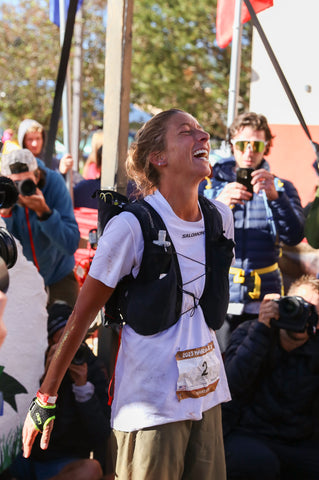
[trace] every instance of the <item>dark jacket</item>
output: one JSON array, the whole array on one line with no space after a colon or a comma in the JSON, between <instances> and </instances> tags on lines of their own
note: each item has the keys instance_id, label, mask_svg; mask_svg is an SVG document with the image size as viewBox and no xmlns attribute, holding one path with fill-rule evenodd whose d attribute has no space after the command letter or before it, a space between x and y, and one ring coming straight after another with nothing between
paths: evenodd
<instances>
[{"instance_id":1,"label":"dark jacket","mask_svg":"<svg viewBox=\"0 0 319 480\"><path fill-rule=\"evenodd\" d=\"M110 430L110 410L107 404L108 400L107 389L108 385L103 365L91 351L87 346L87 355L88 371L87 380L94 385L95 391L92 397L86 402L76 402L72 389L72 381L67 371L58 392L57 407L56 417L48 448L47 450L42 450L39 445L40 435L38 435L32 450L31 459L45 462L63 456L74 456L82 458L88 458L91 450L98 452L97 457L101 459L103 448L105 448L105 442Z\"/></svg>"},{"instance_id":2,"label":"dark jacket","mask_svg":"<svg viewBox=\"0 0 319 480\"><path fill-rule=\"evenodd\" d=\"M279 344L279 330L275 328L269 328L257 320L244 322L233 331L228 348L225 353L225 368L233 401L223 405L223 421L225 435L235 428L285 441L293 441L307 438L313 435L317 426L319 391L319 335L310 338L304 345L289 352L285 351Z\"/></svg>"},{"instance_id":3,"label":"dark jacket","mask_svg":"<svg viewBox=\"0 0 319 480\"><path fill-rule=\"evenodd\" d=\"M246 303L256 300L260 300L268 293L281 293L282 279L279 269L259 275L261 283L260 294L254 299L249 294L256 286L256 277L250 273L254 270L272 266L278 261L281 252L280 243L292 246L300 243L304 236L304 214L297 191L290 181L275 178L275 186L279 196L277 200L267 201L262 194L253 194L253 199L244 203L244 205L235 205L233 210L235 233L235 253L236 261L233 267L244 270L245 276L245 283L238 283L231 273L230 278L230 302L241 303ZM228 160L223 163L218 163L214 165L213 171L212 188L203 190L204 195L208 198L216 198L229 182L236 182L235 161ZM268 163L263 160L259 168L269 169ZM272 230L274 226L274 235Z\"/></svg>"},{"instance_id":4,"label":"dark jacket","mask_svg":"<svg viewBox=\"0 0 319 480\"><path fill-rule=\"evenodd\" d=\"M75 185L73 190L74 204L74 208L84 207L89 208L98 209L98 198L96 197L92 198L92 196L96 191L100 189L101 179L91 179L87 180L85 179Z\"/></svg>"}]
</instances>

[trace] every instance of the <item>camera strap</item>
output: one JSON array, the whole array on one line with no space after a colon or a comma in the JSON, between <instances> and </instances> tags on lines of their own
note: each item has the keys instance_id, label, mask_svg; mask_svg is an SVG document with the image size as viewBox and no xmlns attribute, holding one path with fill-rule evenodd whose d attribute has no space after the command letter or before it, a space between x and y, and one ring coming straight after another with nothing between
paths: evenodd
<instances>
[{"instance_id":1,"label":"camera strap","mask_svg":"<svg viewBox=\"0 0 319 480\"><path fill-rule=\"evenodd\" d=\"M30 242L33 258L34 263L38 271L40 270L40 268L37 259L33 239L30 221L29 216L29 211L28 207L25 207L25 213L28 230Z\"/></svg>"},{"instance_id":2,"label":"camera strap","mask_svg":"<svg viewBox=\"0 0 319 480\"><path fill-rule=\"evenodd\" d=\"M265 208L267 216L267 221L269 225L273 241L275 242L276 241L276 237L277 235L275 223L273 217L272 211L268 204L268 201L265 190L263 188L261 191L263 198Z\"/></svg>"}]
</instances>

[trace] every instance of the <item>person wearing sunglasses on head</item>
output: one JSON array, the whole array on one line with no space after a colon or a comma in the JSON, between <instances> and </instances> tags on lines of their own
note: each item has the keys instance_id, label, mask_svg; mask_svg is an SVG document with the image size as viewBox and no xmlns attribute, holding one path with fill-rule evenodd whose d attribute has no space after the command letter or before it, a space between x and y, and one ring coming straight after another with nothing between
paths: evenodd
<instances>
[{"instance_id":1,"label":"person wearing sunglasses on head","mask_svg":"<svg viewBox=\"0 0 319 480\"><path fill-rule=\"evenodd\" d=\"M225 324L228 330L221 333L226 348L230 331L245 320L251 320L257 317L262 299L268 293L283 293L282 277L278 264L282 243L293 246L301 242L304 236L304 216L299 196L293 184L286 180L278 178L270 170L270 165L264 158L269 152L274 139L265 116L251 112L239 115L233 122L229 128L228 136L232 151L233 157L218 161L213 167L212 184L210 189L204 188L204 195L212 199L216 199L231 207L234 216L235 232L235 263L230 269L230 303Z\"/></svg>"}]
</instances>

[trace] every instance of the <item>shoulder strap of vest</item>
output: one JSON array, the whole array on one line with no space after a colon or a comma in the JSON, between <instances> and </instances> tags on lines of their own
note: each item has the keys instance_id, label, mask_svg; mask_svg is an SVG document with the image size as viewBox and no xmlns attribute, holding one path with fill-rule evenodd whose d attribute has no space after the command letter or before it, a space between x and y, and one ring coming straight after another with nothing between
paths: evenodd
<instances>
[{"instance_id":1,"label":"shoulder strap of vest","mask_svg":"<svg viewBox=\"0 0 319 480\"><path fill-rule=\"evenodd\" d=\"M214 240L218 238L223 232L223 226L222 217L219 211L215 205L203 195L199 195L199 202L203 213L205 226L205 233L207 239Z\"/></svg>"},{"instance_id":2,"label":"shoulder strap of vest","mask_svg":"<svg viewBox=\"0 0 319 480\"><path fill-rule=\"evenodd\" d=\"M104 230L105 226L112 217L119 214L125 207L129 201L127 197L115 191L109 190L98 190L94 192L93 197L98 197L98 238L101 236Z\"/></svg>"},{"instance_id":3,"label":"shoulder strap of vest","mask_svg":"<svg viewBox=\"0 0 319 480\"><path fill-rule=\"evenodd\" d=\"M163 246L164 249L172 255L172 259L174 263L176 272L178 285L182 287L182 278L179 264L175 248L165 224L163 220L156 210L147 202L144 200L140 200L135 202L127 204L124 209L134 214L139 221L142 230L145 246L147 242L152 242L155 240L159 240L159 231L161 230L166 232L164 240L170 243L167 249ZM143 256L140 272L144 272L144 258ZM180 312L181 302L181 298L180 298L177 306L178 312ZM179 293L181 296L181 287Z\"/></svg>"},{"instance_id":4,"label":"shoulder strap of vest","mask_svg":"<svg viewBox=\"0 0 319 480\"><path fill-rule=\"evenodd\" d=\"M166 230L166 239L170 241L169 235L167 229L164 222L161 217L153 207L143 199L135 202L129 203L125 205L124 210L133 213L137 218L140 224L142 230L144 241L149 240L157 240L159 230Z\"/></svg>"}]
</instances>

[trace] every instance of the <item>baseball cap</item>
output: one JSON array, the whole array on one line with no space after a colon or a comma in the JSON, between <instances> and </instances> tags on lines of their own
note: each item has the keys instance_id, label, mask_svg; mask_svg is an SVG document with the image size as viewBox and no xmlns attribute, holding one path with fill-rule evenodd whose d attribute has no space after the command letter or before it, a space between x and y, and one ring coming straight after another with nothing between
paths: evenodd
<instances>
[{"instance_id":1,"label":"baseball cap","mask_svg":"<svg viewBox=\"0 0 319 480\"><path fill-rule=\"evenodd\" d=\"M59 301L55 301L48 309L48 319L47 324L48 338L51 338L55 332L62 328L64 328L68 320L68 319L72 312L72 307L65 302Z\"/></svg>"},{"instance_id":2,"label":"baseball cap","mask_svg":"<svg viewBox=\"0 0 319 480\"><path fill-rule=\"evenodd\" d=\"M1 175L8 176L17 173L21 173L29 171L35 171L38 167L37 161L31 152L27 149L14 149L8 153L2 154L1 159Z\"/></svg>"}]
</instances>

